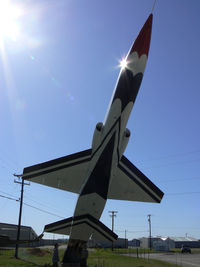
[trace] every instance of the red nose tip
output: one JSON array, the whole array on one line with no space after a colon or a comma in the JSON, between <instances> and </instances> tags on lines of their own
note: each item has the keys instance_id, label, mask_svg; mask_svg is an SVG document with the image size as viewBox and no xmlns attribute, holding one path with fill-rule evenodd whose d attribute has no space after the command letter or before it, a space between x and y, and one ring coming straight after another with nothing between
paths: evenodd
<instances>
[{"instance_id":1,"label":"red nose tip","mask_svg":"<svg viewBox=\"0 0 200 267\"><path fill-rule=\"evenodd\" d=\"M150 14L148 18L142 28L133 45L130 51L130 54L134 52L135 51L137 52L139 57L144 54L148 55L150 44L151 36L152 26L153 14Z\"/></svg>"}]
</instances>

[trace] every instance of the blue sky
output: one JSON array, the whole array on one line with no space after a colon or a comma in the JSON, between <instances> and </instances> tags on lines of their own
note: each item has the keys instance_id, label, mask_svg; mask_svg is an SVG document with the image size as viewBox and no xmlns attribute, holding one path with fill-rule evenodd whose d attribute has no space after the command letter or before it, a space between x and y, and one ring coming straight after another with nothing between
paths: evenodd
<instances>
[{"instance_id":1,"label":"blue sky","mask_svg":"<svg viewBox=\"0 0 200 267\"><path fill-rule=\"evenodd\" d=\"M0 195L16 198L20 197L20 186L14 182L13 173L22 173L25 167L90 148L94 129L97 122L103 121L119 72L118 64L120 59L125 56L151 11L154 1L146 0L107 1L85 0L27 0L21 1L9 1L13 7L17 5L21 12L14 17L10 27L1 18L0 25L0 117L1 124L0 139ZM199 14L200 4L199 0L175 0L159 1L155 5L150 53L142 84L128 123L128 127L132 134L125 155L161 189L165 194L161 204L155 204L109 200L102 215L101 221L111 228L111 220L108 211L113 210L119 211L115 220L115 232L123 238L125 229L129 239L148 235L148 226L147 215L152 214L152 235L181 236L189 235L200 239L199 214L200 186L200 126L199 122L200 102L199 80L200 58L199 50L200 42L199 30L200 26ZM44 225L73 215L77 195L31 183L30 187L25 185L24 203L60 216L51 215L25 205L23 209L22 224L31 226L38 234L42 232ZM0 222L18 223L19 202L0 197Z\"/></svg>"}]
</instances>

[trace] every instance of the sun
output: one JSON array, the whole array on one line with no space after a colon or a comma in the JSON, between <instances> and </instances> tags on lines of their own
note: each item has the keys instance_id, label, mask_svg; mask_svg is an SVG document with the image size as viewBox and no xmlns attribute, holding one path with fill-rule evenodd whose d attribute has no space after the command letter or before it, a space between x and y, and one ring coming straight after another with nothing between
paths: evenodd
<instances>
[{"instance_id":1,"label":"sun","mask_svg":"<svg viewBox=\"0 0 200 267\"><path fill-rule=\"evenodd\" d=\"M123 58L120 62L120 66L123 71L127 66L128 63L127 62L125 58Z\"/></svg>"},{"instance_id":2,"label":"sun","mask_svg":"<svg viewBox=\"0 0 200 267\"><path fill-rule=\"evenodd\" d=\"M9 38L15 42L19 34L20 28L18 23L18 19L22 14L23 12L21 8L20 7L13 4L12 4L10 0L2 0L4 1L0 1L0 41L2 41L6 38Z\"/></svg>"}]
</instances>

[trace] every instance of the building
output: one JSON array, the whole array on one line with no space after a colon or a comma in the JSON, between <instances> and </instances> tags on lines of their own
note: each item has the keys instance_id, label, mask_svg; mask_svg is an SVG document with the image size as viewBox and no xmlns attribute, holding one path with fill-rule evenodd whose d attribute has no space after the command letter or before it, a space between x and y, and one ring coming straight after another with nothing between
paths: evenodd
<instances>
[{"instance_id":1,"label":"building","mask_svg":"<svg viewBox=\"0 0 200 267\"><path fill-rule=\"evenodd\" d=\"M160 238L154 241L153 242L152 246L155 250L160 251L169 251L174 248L175 248L175 242L168 237L160 237Z\"/></svg>"},{"instance_id":2,"label":"building","mask_svg":"<svg viewBox=\"0 0 200 267\"><path fill-rule=\"evenodd\" d=\"M174 241L167 237L163 237L159 236L157 237L151 237L151 248L160 251L168 251L176 247ZM140 247L145 248L150 248L150 238L148 237L144 237L140 239Z\"/></svg>"},{"instance_id":3,"label":"building","mask_svg":"<svg viewBox=\"0 0 200 267\"><path fill-rule=\"evenodd\" d=\"M18 225L13 224L1 223L0 224L0 235L5 236L6 236L11 240L16 240L17 238ZM27 226L21 226L20 231L20 240L35 240L33 239L37 238L37 234L35 232L31 227Z\"/></svg>"},{"instance_id":4,"label":"building","mask_svg":"<svg viewBox=\"0 0 200 267\"><path fill-rule=\"evenodd\" d=\"M92 239L88 241L88 247L96 247L107 248L111 248L112 246L112 242L104 240L96 240ZM128 248L128 240L123 238L118 238L117 240L113 242L113 247L116 248Z\"/></svg>"},{"instance_id":5,"label":"building","mask_svg":"<svg viewBox=\"0 0 200 267\"><path fill-rule=\"evenodd\" d=\"M18 245L21 247L32 247L41 246L52 245L52 246L56 243L66 243L69 241L66 239L44 239L34 240L38 237L34 230L31 227L27 226L21 226L20 229L20 241L30 241L36 240L34 242L28 242L21 244ZM0 246L14 247L17 244L14 242L8 242L11 241L16 241L17 237L18 225L13 224L1 223L0 224Z\"/></svg>"},{"instance_id":6,"label":"building","mask_svg":"<svg viewBox=\"0 0 200 267\"><path fill-rule=\"evenodd\" d=\"M128 242L128 247L140 247L140 240L138 239L133 239L129 241Z\"/></svg>"},{"instance_id":7,"label":"building","mask_svg":"<svg viewBox=\"0 0 200 267\"><path fill-rule=\"evenodd\" d=\"M198 239L191 237L163 237L160 236L156 237L151 237L151 247L156 250L163 251L168 251L174 248L181 248L183 245L188 246L191 248L200 248L200 242ZM140 247L145 248L149 248L150 246L150 238L148 237L142 237L144 238L140 238Z\"/></svg>"},{"instance_id":8,"label":"building","mask_svg":"<svg viewBox=\"0 0 200 267\"><path fill-rule=\"evenodd\" d=\"M175 242L175 248L180 248L184 245L185 246L189 246L191 248L200 248L200 240L197 239L192 237L168 237Z\"/></svg>"},{"instance_id":9,"label":"building","mask_svg":"<svg viewBox=\"0 0 200 267\"><path fill-rule=\"evenodd\" d=\"M150 241L149 237L143 237L139 239L140 241L140 247L143 248L149 248L150 246ZM156 237L151 237L151 244L153 244L153 241L156 241L161 239L157 237L155 238Z\"/></svg>"}]
</instances>

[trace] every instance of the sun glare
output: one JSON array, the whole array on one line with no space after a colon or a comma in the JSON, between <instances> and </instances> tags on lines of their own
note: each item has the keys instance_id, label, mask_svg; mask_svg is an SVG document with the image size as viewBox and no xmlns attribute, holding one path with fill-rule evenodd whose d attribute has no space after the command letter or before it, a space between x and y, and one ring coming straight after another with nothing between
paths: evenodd
<instances>
[{"instance_id":1,"label":"sun glare","mask_svg":"<svg viewBox=\"0 0 200 267\"><path fill-rule=\"evenodd\" d=\"M19 33L19 25L17 19L21 16L23 11L22 10L21 8L11 3L11 1L7 0L3 0L5 1L0 1L0 41L4 40L3 39L8 37L14 41L16 41L17 37Z\"/></svg>"},{"instance_id":2,"label":"sun glare","mask_svg":"<svg viewBox=\"0 0 200 267\"><path fill-rule=\"evenodd\" d=\"M120 61L120 65L121 69L125 69L127 66L127 62L125 58L124 58Z\"/></svg>"}]
</instances>

